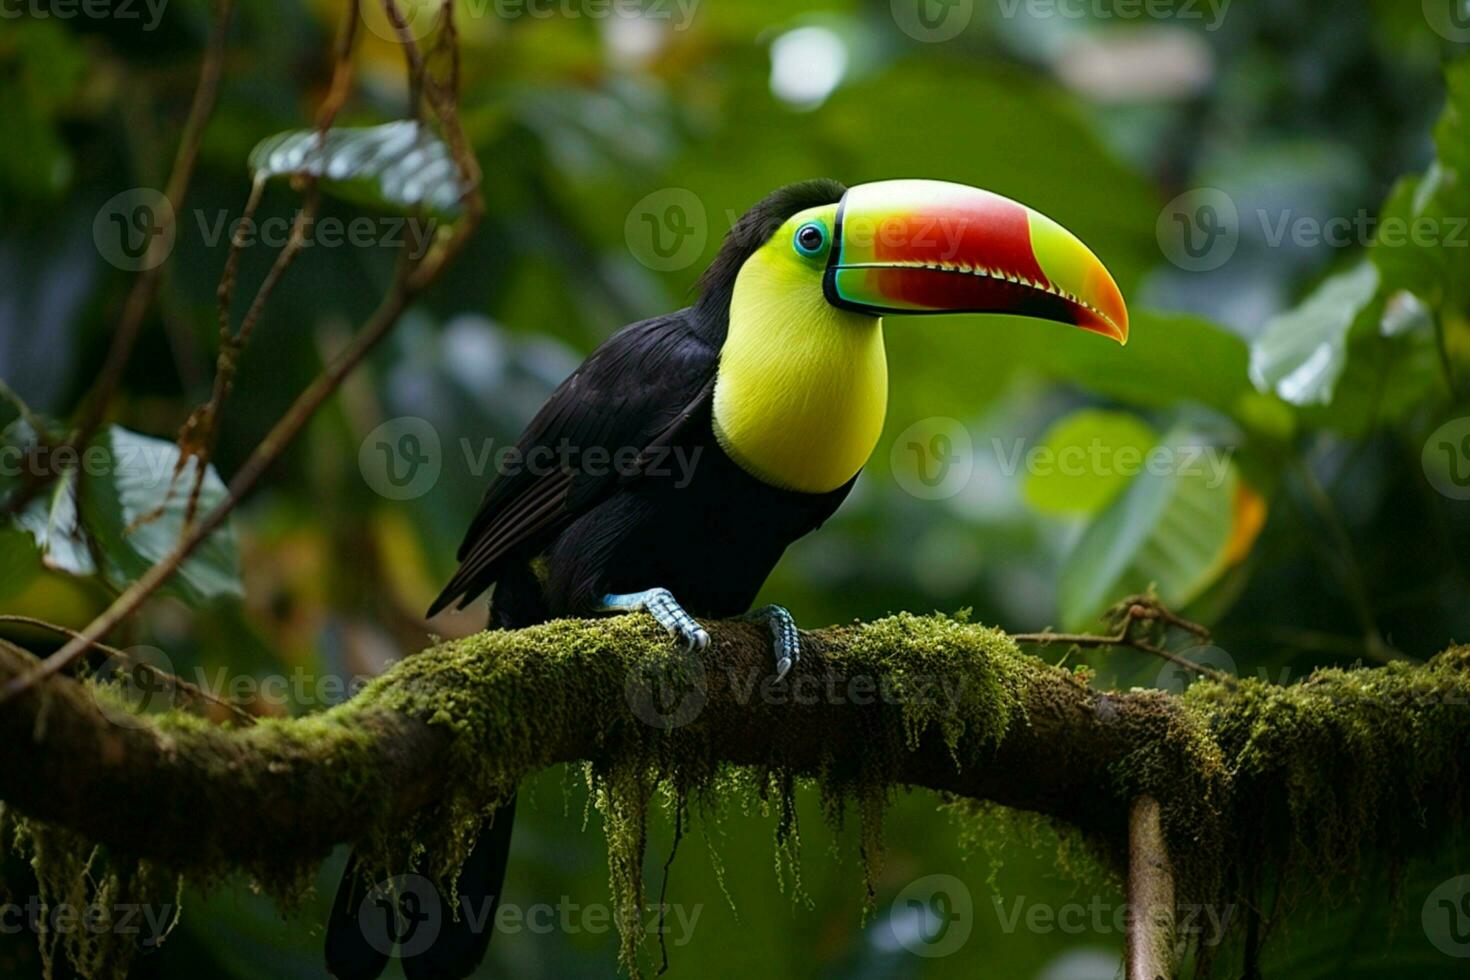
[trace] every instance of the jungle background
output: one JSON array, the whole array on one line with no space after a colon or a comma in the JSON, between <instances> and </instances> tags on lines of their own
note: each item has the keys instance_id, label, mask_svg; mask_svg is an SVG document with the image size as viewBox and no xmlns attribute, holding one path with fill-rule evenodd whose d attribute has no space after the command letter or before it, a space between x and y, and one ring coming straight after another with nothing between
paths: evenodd
<instances>
[{"instance_id":1,"label":"jungle background","mask_svg":"<svg viewBox=\"0 0 1470 980\"><path fill-rule=\"evenodd\" d=\"M619 325L680 306L735 215L776 186L806 177L953 179L1018 198L1073 229L1113 270L1134 314L1128 348L1027 321L893 320L887 328L892 394L885 438L852 498L820 534L794 545L764 591L809 627L906 610L960 611L1010 630L1091 629L1109 601L1148 588L1215 634L1194 656L1216 669L1290 683L1317 666L1428 657L1470 633L1470 412L1469 66L1470 18L1457 2L1050 3L1021 0L644 3L643 7L485 2L461 9L462 121L483 172L487 217L466 250L272 469L263 486L114 640L261 715L318 712L402 653L481 627L484 608L423 622L489 474L484 453L511 443L552 387ZM0 0L0 416L5 446L29 451L62 437L100 371L133 276L111 220L119 195L164 185L192 95L213 8L201 0L85 6ZM963 828L926 793L896 797L876 909L866 917L853 831L826 828L815 797L804 799L802 896L779 890L769 814L736 812L699 824L674 868L669 897L694 924L670 929L672 976L1109 978L1119 970L1118 889L1068 874L1049 835ZM96 440L118 464L78 475L74 461L0 525L0 609L80 629L169 546L184 518L168 445L212 386L218 337L215 290L250 183L251 148L275 133L309 127L330 81L340 0L254 0L234 12L219 96L156 300ZM225 480L376 302L404 243L389 199L325 193L321 218L373 218L370 241L308 246L275 293L243 358L212 459ZM1460 849L1407 869L1381 870L1284 914L1264 961L1266 977L1460 975L1470 946L1470 906L1442 922L1431 896L1470 866ZM609 976L617 959L608 901L605 849L578 771L548 773L523 791L506 903L577 909L546 929L519 928L497 938L481 976ZM346 853L337 854L308 905L287 918L243 881L186 896L178 930L135 971L141 977L321 977L320 928ZM338 124L371 127L408 114L402 59L379 15L358 40L356 83ZM934 873L963 881L969 937L944 956L919 955L905 890ZM1183 688L1187 673L1138 652L1050 649L1040 655L1091 663L1102 686ZM39 976L35 939L0 933L0 976ZM389 452L420 435L433 475L403 483ZM281 246L265 237L242 251L239 280L254 289ZM271 181L256 220L288 225L301 197ZM58 639L12 622L1 635L41 652ZM1179 450L1157 471L1117 464L1161 446ZM29 895L25 866L13 861L2 872L13 900ZM10 454L0 493L30 495ZM657 826L648 861L656 876L672 834ZM1395 221L1423 236L1379 236Z\"/></svg>"}]
</instances>

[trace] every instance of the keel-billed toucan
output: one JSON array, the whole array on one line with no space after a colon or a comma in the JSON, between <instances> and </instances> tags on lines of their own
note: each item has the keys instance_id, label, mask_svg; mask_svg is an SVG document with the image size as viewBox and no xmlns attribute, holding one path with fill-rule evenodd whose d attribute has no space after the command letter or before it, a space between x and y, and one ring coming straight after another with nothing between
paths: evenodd
<instances>
[{"instance_id":1,"label":"keel-billed toucan","mask_svg":"<svg viewBox=\"0 0 1470 980\"><path fill-rule=\"evenodd\" d=\"M1129 327L1123 298L1109 273L1087 247L1051 219L1006 198L964 185L926 180L891 180L849 187L817 179L779 189L754 206L736 223L700 282L701 296L690 308L627 326L608 339L555 391L519 440L521 466L493 481L459 551L460 568L428 612L431 616L458 599L462 606L493 586L492 618L501 628L523 627L555 617L646 610L684 645L704 649L709 637L693 617L751 616L770 624L778 679L799 659L798 635L789 613L777 605L748 613L761 585L788 545L821 525L846 497L879 438L885 418L887 375L882 318L889 314L1006 313L1059 321L1126 342ZM465 977L484 955L504 874L514 800L491 819L458 881L459 898L475 914L443 915L435 943L402 963L410 979ZM358 927L356 872L348 867L327 939L329 966L341 980L373 977L386 965L387 952L365 942ZM666 465L675 449L690 469Z\"/></svg>"}]
</instances>

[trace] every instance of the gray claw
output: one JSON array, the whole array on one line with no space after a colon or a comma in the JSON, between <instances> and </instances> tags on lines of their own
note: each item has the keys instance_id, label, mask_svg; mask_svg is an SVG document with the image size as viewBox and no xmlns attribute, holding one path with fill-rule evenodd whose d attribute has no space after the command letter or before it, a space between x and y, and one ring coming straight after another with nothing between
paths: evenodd
<instances>
[{"instance_id":1,"label":"gray claw","mask_svg":"<svg viewBox=\"0 0 1470 980\"><path fill-rule=\"evenodd\" d=\"M742 618L748 621L765 623L770 631L773 642L773 650L776 662L776 681L781 681L800 658L800 637L795 623L790 613L783 607L776 605L769 605L746 614Z\"/></svg>"},{"instance_id":2,"label":"gray claw","mask_svg":"<svg viewBox=\"0 0 1470 980\"><path fill-rule=\"evenodd\" d=\"M709 643L709 634L695 620L682 618L666 625L666 630L669 635L681 644L684 652L688 653L705 650Z\"/></svg>"},{"instance_id":3,"label":"gray claw","mask_svg":"<svg viewBox=\"0 0 1470 980\"><path fill-rule=\"evenodd\" d=\"M709 635L700 625L674 627L669 630L670 634L682 640L684 644L685 652L704 651L709 645Z\"/></svg>"}]
</instances>

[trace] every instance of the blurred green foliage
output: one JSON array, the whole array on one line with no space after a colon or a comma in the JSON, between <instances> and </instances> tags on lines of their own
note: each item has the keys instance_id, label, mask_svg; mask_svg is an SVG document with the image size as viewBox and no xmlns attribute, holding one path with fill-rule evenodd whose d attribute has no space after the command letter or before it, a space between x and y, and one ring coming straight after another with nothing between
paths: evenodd
<instances>
[{"instance_id":1,"label":"blurred green foliage","mask_svg":"<svg viewBox=\"0 0 1470 980\"><path fill-rule=\"evenodd\" d=\"M645 17L501 14L493 3L461 5L463 119L484 172L488 219L467 252L288 452L263 489L123 639L163 649L172 668L268 713L316 711L342 694L323 677L365 675L426 641L421 612L446 575L497 448L510 443L553 386L618 325L679 306L736 215L772 188L802 178L934 177L987 187L1040 209L1080 235L1115 273L1134 313L1128 348L1030 321L893 320L887 328L893 390L885 439L849 503L819 534L794 546L766 589L808 626L905 609L960 609L1013 630L1090 626L1109 601L1149 585L1215 630L1210 666L1293 681L1317 665L1430 654L1470 632L1466 559L1470 432L1455 430L1470 382L1469 71L1438 7L1388 0L1346 6L1321 0L1178 5L1167 19L1123 15L1128 4L959 3L964 30L926 41L904 0L657 3ZM116 194L165 182L211 20L205 0L171 0L158 18L21 15L0 20L0 377L19 396L0 403L7 447L35 441L21 404L60 433L99 370L132 275L109 263L98 220ZM1010 909L1122 901L1112 883L1070 881L1046 834L967 855L930 797L898 795L887 821L888 856L874 918L865 925L854 831L828 832L815 799L804 800L803 900L778 893L768 813L701 823L674 865L669 899L700 915L688 945L670 945L674 973L828 977L985 976L1081 980L1114 976L1123 938L1116 930L1016 927ZM159 296L101 436L110 449L146 444L167 465L170 439L209 392L218 327L213 295L251 176L275 172L260 142L308 126L329 82L340 0L256 0L237 11L220 94ZM416 186L402 154L375 158L362 142L409 112L401 55L368 21L356 58L360 79L338 122L362 130L337 148L345 182L326 188L321 220L370 221L368 241L308 246L276 294L242 362L213 463L227 477L377 300L403 245L388 219L396 206L444 198L444 185ZM71 469L0 532L0 607L79 628L162 551L181 522L181 496L168 480L131 486L120 465L99 481ZM1272 948L1267 977L1459 975L1414 922L1424 894L1465 867L1449 853L1403 879L1396 932L1385 878L1295 914ZM341 861L323 870L320 901L287 920L241 882L189 897L181 931L138 969L141 977L319 977L319 924ZM579 775L556 772L526 791L507 902L593 905L608 900L601 835L584 830ZM972 897L974 934L953 956L920 959L896 939L889 905L910 882L933 872L959 875ZM483 975L607 975L615 960L612 930L555 929L500 938ZM442 470L427 493L401 500L382 495L371 468L373 432L407 415L428 421ZM1171 236L1174 213L1203 220L1201 188L1221 194L1235 214L1228 258L1196 272ZM300 201L286 180L270 182L259 213L261 241L243 251L235 317L267 270ZM939 418L968 439L943 443L964 474L945 495L916 493L908 435ZM678 264L651 260L639 217L676 199L695 239ZM1158 662L1121 652L1080 654L1104 686L1177 684ZM1222 463L1218 475L1120 468L1125 453L1180 446ZM1067 450L1100 450L1113 465L1039 471L1027 452ZM31 940L0 935L0 976L36 976ZM671 841L659 827L647 863L654 879ZM467 632L483 623L477 609L436 628ZM248 681L299 678L281 698ZM13 893L25 894L24 869L4 868ZM36 650L55 639L16 633Z\"/></svg>"}]
</instances>

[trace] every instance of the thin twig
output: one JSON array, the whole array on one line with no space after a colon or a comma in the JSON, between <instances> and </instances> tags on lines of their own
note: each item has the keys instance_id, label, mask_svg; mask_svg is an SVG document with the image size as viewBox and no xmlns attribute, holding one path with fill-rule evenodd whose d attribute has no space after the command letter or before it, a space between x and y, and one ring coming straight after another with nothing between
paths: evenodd
<instances>
[{"instance_id":1,"label":"thin twig","mask_svg":"<svg viewBox=\"0 0 1470 980\"><path fill-rule=\"evenodd\" d=\"M219 349L214 382L209 400L194 410L181 428L178 439L180 455L171 478L170 489L192 459L198 462L185 513L184 526L191 525L197 513L198 501L217 437L219 415L233 386L240 359L268 299L306 241L306 235L319 206L318 182L315 174L306 177L306 201L293 222L290 236L256 293L237 332L231 328L231 308L241 255L267 182L259 176L254 180L240 221L232 238L223 273L216 290L219 322ZM351 90L352 69L351 56L356 36L360 0L352 0L345 11L335 54L332 84L318 112L316 127L318 152L324 147L327 133ZM140 518L134 524L146 523L163 513L164 504L155 511Z\"/></svg>"},{"instance_id":2,"label":"thin twig","mask_svg":"<svg viewBox=\"0 0 1470 980\"><path fill-rule=\"evenodd\" d=\"M1060 633L1049 631L1010 634L1015 642L1045 645L1060 643L1083 648L1127 647L1155 656L1228 686L1235 686L1237 680L1228 674L1189 660L1137 633L1134 626L1147 622L1156 622L1180 629L1193 635L1202 642L1209 641L1210 633L1207 628L1177 615L1150 596L1136 596L1127 600L1117 632L1110 634Z\"/></svg>"},{"instance_id":3,"label":"thin twig","mask_svg":"<svg viewBox=\"0 0 1470 980\"><path fill-rule=\"evenodd\" d=\"M181 678L144 661L121 649L99 642L91 646L110 657L141 669L195 700L208 702L228 710L247 725L256 725L256 718L234 703L224 700ZM0 622L26 625L75 638L81 635L74 629L33 617L16 614L0 614Z\"/></svg>"},{"instance_id":4,"label":"thin twig","mask_svg":"<svg viewBox=\"0 0 1470 980\"><path fill-rule=\"evenodd\" d=\"M258 290L242 321L235 339L236 349L243 349L247 344L268 300L281 279L306 243L320 203L320 198L314 180L306 195L306 201L295 218L288 240ZM227 393L229 385L228 379L224 386Z\"/></svg>"},{"instance_id":5,"label":"thin twig","mask_svg":"<svg viewBox=\"0 0 1470 980\"><path fill-rule=\"evenodd\" d=\"M50 437L45 421L38 416L31 407L4 379L0 379L0 398L11 403L19 413L19 417L33 430L38 440L45 442L49 441Z\"/></svg>"},{"instance_id":6,"label":"thin twig","mask_svg":"<svg viewBox=\"0 0 1470 980\"><path fill-rule=\"evenodd\" d=\"M420 51L401 9L394 0L382 0L387 18L394 29L404 53L409 84L410 106L412 117L416 120L421 118L422 110L421 101L424 85L424 62Z\"/></svg>"},{"instance_id":7,"label":"thin twig","mask_svg":"<svg viewBox=\"0 0 1470 980\"><path fill-rule=\"evenodd\" d=\"M460 125L456 106L451 102L440 106L440 119L461 179L464 216L419 262L405 255L381 303L349 345L297 398L243 464L230 483L226 497L193 526L186 528L178 544L125 590L79 634L28 673L14 677L0 689L0 705L31 688L37 682L64 669L131 614L168 579L211 533L217 530L341 383L394 327L409 302L432 283L461 250L483 215L484 205L479 189L480 171Z\"/></svg>"},{"instance_id":8,"label":"thin twig","mask_svg":"<svg viewBox=\"0 0 1470 980\"><path fill-rule=\"evenodd\" d=\"M254 226L254 217L263 195L266 181L258 176L253 180L245 206L232 238L222 274L216 290L219 324L219 331L222 337L231 334L230 313L239 264L247 236L252 233Z\"/></svg>"},{"instance_id":9,"label":"thin twig","mask_svg":"<svg viewBox=\"0 0 1470 980\"><path fill-rule=\"evenodd\" d=\"M49 657L34 672L13 679L0 690L0 705L32 686L35 682L60 671L94 645L133 612L174 574L185 560L227 518L345 377L394 326L410 295L402 284L387 296L362 332L357 335L347 350L303 392L252 453L231 482L226 498L202 517L169 553L128 587L78 635Z\"/></svg>"},{"instance_id":10,"label":"thin twig","mask_svg":"<svg viewBox=\"0 0 1470 980\"><path fill-rule=\"evenodd\" d=\"M75 427L65 446L72 450L86 446L100 426L136 344L145 317L159 290L166 256L157 253L171 236L191 181L205 129L215 107L224 66L224 53L236 0L217 0L215 21L205 51L194 96L164 194L171 208L157 217L163 230L152 237L144 263L148 267L137 276L127 297L103 367L82 406ZM20 512L48 482L47 476L34 474L0 508L0 517Z\"/></svg>"},{"instance_id":11,"label":"thin twig","mask_svg":"<svg viewBox=\"0 0 1470 980\"><path fill-rule=\"evenodd\" d=\"M425 72L432 86L431 95L435 98L441 98L446 95L452 98L458 93L460 82L460 62L457 30L454 20L454 11L453 0L444 0L440 10L440 16L435 43L426 58L426 64L445 58L449 60L448 78L442 82L431 72Z\"/></svg>"},{"instance_id":12,"label":"thin twig","mask_svg":"<svg viewBox=\"0 0 1470 980\"><path fill-rule=\"evenodd\" d=\"M339 32L332 79L328 91L318 111L316 128L323 132L330 128L351 92L352 67L351 54L355 44L357 27L360 16L360 0L351 0L344 9L342 26Z\"/></svg>"},{"instance_id":13,"label":"thin twig","mask_svg":"<svg viewBox=\"0 0 1470 980\"><path fill-rule=\"evenodd\" d=\"M192 523L196 515L201 492L217 440L219 419L225 402L231 393L240 361L269 298L305 243L321 200L313 177L308 186L305 203L296 215L287 241L260 285L236 333L230 330L229 307L235 270L227 264L226 274L231 288L227 289L223 278L219 292L221 324L215 379L209 400L190 414L179 436L180 455L175 467L173 481L178 478L191 460L198 462L184 517L185 526ZM261 181L256 181L247 205L249 214L258 203ZM145 519L163 513L164 504L152 515L145 515ZM238 235L231 252L240 239Z\"/></svg>"}]
</instances>

